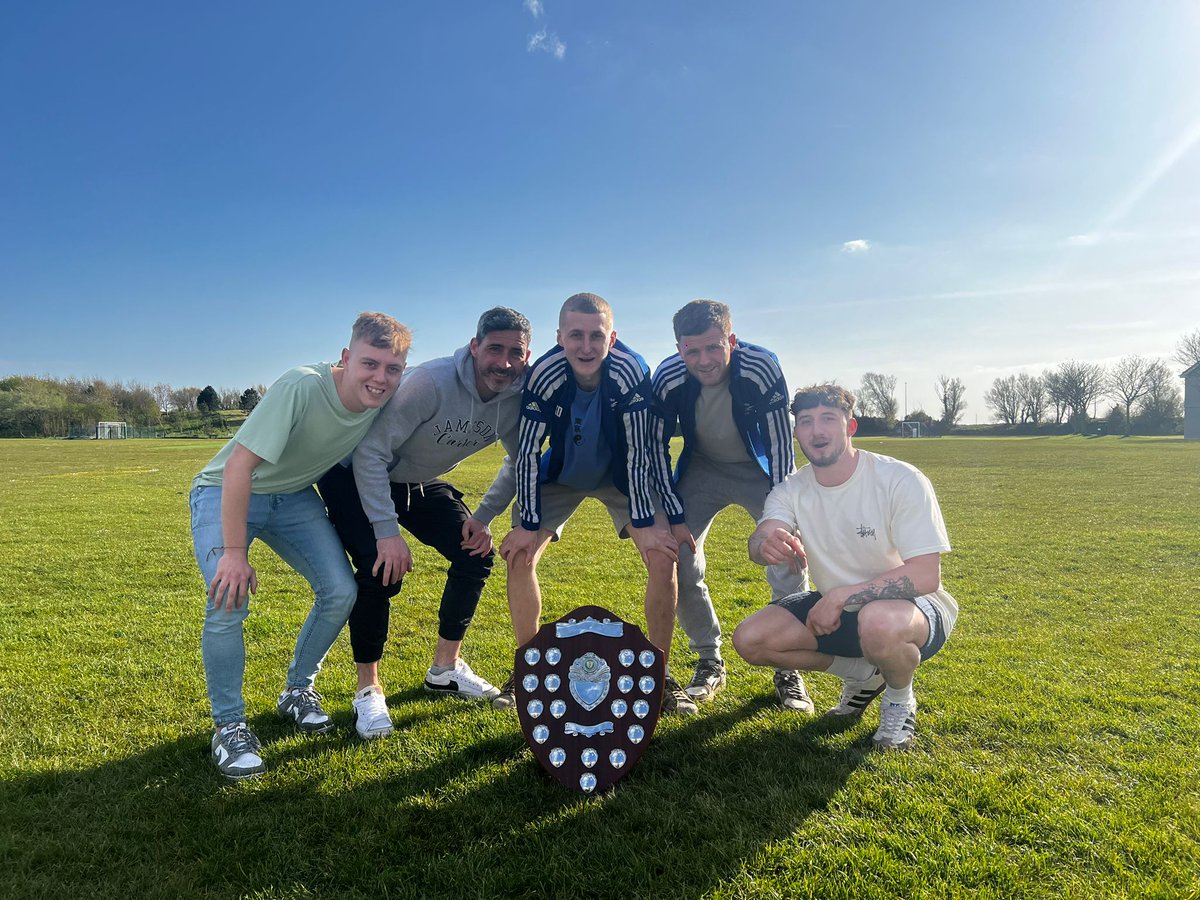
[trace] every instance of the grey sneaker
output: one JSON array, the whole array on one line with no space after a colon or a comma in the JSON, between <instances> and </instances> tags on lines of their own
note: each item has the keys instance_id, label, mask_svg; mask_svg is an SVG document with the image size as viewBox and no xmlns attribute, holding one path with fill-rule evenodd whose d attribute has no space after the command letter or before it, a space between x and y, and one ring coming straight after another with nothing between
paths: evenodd
<instances>
[{"instance_id":1,"label":"grey sneaker","mask_svg":"<svg viewBox=\"0 0 1200 900\"><path fill-rule=\"evenodd\" d=\"M844 681L838 703L825 714L830 716L853 717L861 716L869 704L884 691L886 685L882 675L876 670L875 674L865 681Z\"/></svg>"},{"instance_id":2,"label":"grey sneaker","mask_svg":"<svg viewBox=\"0 0 1200 900\"><path fill-rule=\"evenodd\" d=\"M277 705L279 715L293 720L298 730L310 734L319 734L327 732L334 727L331 719L323 710L320 703L321 697L313 687L287 689L280 695Z\"/></svg>"},{"instance_id":3,"label":"grey sneaker","mask_svg":"<svg viewBox=\"0 0 1200 900\"><path fill-rule=\"evenodd\" d=\"M261 749L259 741L243 720L227 724L215 730L211 745L213 761L223 776L235 780L241 780L257 776L265 772L266 768L259 754Z\"/></svg>"},{"instance_id":4,"label":"grey sneaker","mask_svg":"<svg viewBox=\"0 0 1200 900\"><path fill-rule=\"evenodd\" d=\"M798 671L794 670L777 670L774 674L774 683L776 697L781 706L785 709L810 715L814 713L814 704L807 691L803 680Z\"/></svg>"},{"instance_id":5,"label":"grey sneaker","mask_svg":"<svg viewBox=\"0 0 1200 900\"><path fill-rule=\"evenodd\" d=\"M426 672L424 687L426 691L453 696L464 699L476 700L483 699L491 701L499 697L500 690L472 671L466 661L458 657L453 668L446 672L438 674L433 673L432 668Z\"/></svg>"},{"instance_id":6,"label":"grey sneaker","mask_svg":"<svg viewBox=\"0 0 1200 900\"><path fill-rule=\"evenodd\" d=\"M499 694L492 698L491 703L493 709L500 710L504 710L516 707L515 686L515 677L511 672L500 689Z\"/></svg>"},{"instance_id":7,"label":"grey sneaker","mask_svg":"<svg viewBox=\"0 0 1200 900\"><path fill-rule=\"evenodd\" d=\"M697 704L680 686L672 676L667 675L664 684L664 693L662 705L662 713L685 716L697 714L698 710Z\"/></svg>"},{"instance_id":8,"label":"grey sneaker","mask_svg":"<svg viewBox=\"0 0 1200 900\"><path fill-rule=\"evenodd\" d=\"M726 670L723 661L716 659L700 659L696 666L693 676L685 691L695 702L704 702L710 700L726 683Z\"/></svg>"},{"instance_id":9,"label":"grey sneaker","mask_svg":"<svg viewBox=\"0 0 1200 900\"><path fill-rule=\"evenodd\" d=\"M900 703L895 703L884 700L881 705L879 726L873 737L873 747L878 750L907 750L912 748L915 742L916 708L915 700L911 706Z\"/></svg>"}]
</instances>

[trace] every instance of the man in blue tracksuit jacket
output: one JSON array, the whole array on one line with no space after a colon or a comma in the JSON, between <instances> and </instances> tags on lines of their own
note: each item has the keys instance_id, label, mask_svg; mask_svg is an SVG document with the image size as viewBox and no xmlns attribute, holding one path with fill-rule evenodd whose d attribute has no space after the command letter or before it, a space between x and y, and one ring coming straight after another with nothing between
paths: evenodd
<instances>
[{"instance_id":1,"label":"man in blue tracksuit jacket","mask_svg":"<svg viewBox=\"0 0 1200 900\"><path fill-rule=\"evenodd\" d=\"M657 438L662 451L655 474L672 498L667 507L683 506L688 533L680 546L678 618L700 660L686 692L696 700L708 700L725 684L726 674L720 651L721 629L705 579L704 540L716 514L732 503L744 509L758 522L767 493L794 470L795 461L788 407L789 392L776 356L767 349L736 340L728 306L711 300L693 300L678 311L673 320L678 352L657 366L653 377ZM775 676L776 695L785 708L811 713L813 706L797 671L778 671ZM674 474L670 472L670 440L678 425L684 442ZM779 597L806 586L802 570L788 584L772 585Z\"/></svg>"},{"instance_id":2,"label":"man in blue tracksuit jacket","mask_svg":"<svg viewBox=\"0 0 1200 900\"><path fill-rule=\"evenodd\" d=\"M569 297L560 310L557 346L537 360L530 369L522 402L518 454L514 462L516 484L513 526L499 550L508 567L508 598L518 647L531 639L539 629L541 598L536 568L542 554L583 500L591 496L604 503L619 536L633 539L648 572L645 601L648 640L669 654L677 598L676 565L684 528L682 508L673 496L662 496L663 509L657 512L653 488L663 489L663 480L655 475L660 449L655 442L649 369L642 357L617 340L610 305L596 294L582 293ZM663 701L663 712L694 713L697 706L668 674ZM492 705L502 708L516 704L511 678Z\"/></svg>"}]
</instances>

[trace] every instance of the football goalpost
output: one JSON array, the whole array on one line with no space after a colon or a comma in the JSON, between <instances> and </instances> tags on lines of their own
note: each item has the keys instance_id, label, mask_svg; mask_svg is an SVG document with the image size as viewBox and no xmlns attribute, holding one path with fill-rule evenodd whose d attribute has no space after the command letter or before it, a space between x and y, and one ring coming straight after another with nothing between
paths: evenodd
<instances>
[{"instance_id":1,"label":"football goalpost","mask_svg":"<svg viewBox=\"0 0 1200 900\"><path fill-rule=\"evenodd\" d=\"M919 438L924 436L923 427L921 421L906 421L901 423L901 436L908 438Z\"/></svg>"},{"instance_id":2,"label":"football goalpost","mask_svg":"<svg viewBox=\"0 0 1200 900\"><path fill-rule=\"evenodd\" d=\"M123 421L118 422L98 422L96 428L96 439L126 439L128 436L127 423Z\"/></svg>"}]
</instances>

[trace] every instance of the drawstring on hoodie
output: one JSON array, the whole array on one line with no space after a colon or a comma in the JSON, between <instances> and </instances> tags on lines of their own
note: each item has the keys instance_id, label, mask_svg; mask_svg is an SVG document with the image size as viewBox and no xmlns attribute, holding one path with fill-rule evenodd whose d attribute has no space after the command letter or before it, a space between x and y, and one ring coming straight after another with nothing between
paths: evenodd
<instances>
[{"instance_id":1,"label":"drawstring on hoodie","mask_svg":"<svg viewBox=\"0 0 1200 900\"><path fill-rule=\"evenodd\" d=\"M405 512L411 510L412 483L405 483L406 491ZM417 483L418 491L424 499L424 482L421 483Z\"/></svg>"},{"instance_id":2,"label":"drawstring on hoodie","mask_svg":"<svg viewBox=\"0 0 1200 900\"><path fill-rule=\"evenodd\" d=\"M455 353L454 360L458 384L469 399L469 420L474 433L468 436L473 438L481 429L475 429L475 401L477 397L485 408L490 403L494 408L492 442L500 442L500 423L503 401L511 392L520 395L521 388L517 384L499 393L491 401L482 401L472 375L466 369L469 359L469 348L464 347ZM409 512L412 508L413 486L424 497L424 482L403 482L405 486L404 512ZM396 475L401 460L394 455L392 465L388 468L389 475ZM453 400L452 396L442 396L442 403ZM397 452L397 448L393 448L393 454ZM459 411L459 407L456 400L455 405Z\"/></svg>"}]
</instances>

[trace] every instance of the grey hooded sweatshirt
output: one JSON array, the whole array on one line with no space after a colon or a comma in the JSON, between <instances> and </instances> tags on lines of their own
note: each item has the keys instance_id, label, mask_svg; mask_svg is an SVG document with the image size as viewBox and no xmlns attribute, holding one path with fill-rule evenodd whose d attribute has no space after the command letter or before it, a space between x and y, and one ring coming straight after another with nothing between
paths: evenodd
<instances>
[{"instance_id":1,"label":"grey hooded sweatshirt","mask_svg":"<svg viewBox=\"0 0 1200 900\"><path fill-rule=\"evenodd\" d=\"M427 361L406 373L394 396L382 410L353 454L354 475L363 508L378 540L399 534L397 512L389 483L416 484L442 476L467 457L500 440L508 455L473 516L485 525L509 506L515 494L515 478L511 460L517 452L523 377L488 402L482 400L476 387L474 362L467 345L457 350L453 356Z\"/></svg>"}]
</instances>

